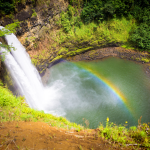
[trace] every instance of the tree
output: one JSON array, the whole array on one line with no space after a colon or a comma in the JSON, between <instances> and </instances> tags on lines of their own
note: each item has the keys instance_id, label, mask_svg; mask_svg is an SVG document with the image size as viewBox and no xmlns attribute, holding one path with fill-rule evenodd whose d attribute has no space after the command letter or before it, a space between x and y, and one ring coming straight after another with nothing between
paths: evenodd
<instances>
[{"instance_id":1,"label":"tree","mask_svg":"<svg viewBox=\"0 0 150 150\"><path fill-rule=\"evenodd\" d=\"M17 28L20 27L20 23L21 22L17 21L16 22L9 24L8 25L4 27L0 26L0 37L2 38L6 35L8 35L12 33L15 33ZM9 51L10 51L10 50L12 47L15 51L15 48L11 46L0 42L0 50L2 46L3 47ZM3 60L2 58L3 61L5 57L4 58L5 55L5 53L3 57L2 56Z\"/></svg>"}]
</instances>

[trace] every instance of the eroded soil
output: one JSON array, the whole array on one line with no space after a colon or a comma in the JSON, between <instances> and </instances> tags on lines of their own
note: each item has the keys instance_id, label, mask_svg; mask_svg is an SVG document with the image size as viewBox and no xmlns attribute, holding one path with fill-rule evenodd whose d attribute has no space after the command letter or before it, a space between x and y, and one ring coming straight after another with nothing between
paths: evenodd
<instances>
[{"instance_id":1,"label":"eroded soil","mask_svg":"<svg viewBox=\"0 0 150 150\"><path fill-rule=\"evenodd\" d=\"M19 150L17 149L26 150L62 150L111 150L118 150L122 149L124 150L133 149L133 147L120 147L120 146L105 140L99 137L97 133L100 131L98 129L94 129L86 130L78 132L73 130L67 130L54 127L42 122L7 122L5 123L0 123L0 150Z\"/></svg>"}]
</instances>

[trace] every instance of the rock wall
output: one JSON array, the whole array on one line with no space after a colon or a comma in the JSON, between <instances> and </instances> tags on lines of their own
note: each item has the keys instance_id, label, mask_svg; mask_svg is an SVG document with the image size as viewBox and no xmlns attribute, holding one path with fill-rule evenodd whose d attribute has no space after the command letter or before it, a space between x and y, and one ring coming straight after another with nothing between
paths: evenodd
<instances>
[{"instance_id":1,"label":"rock wall","mask_svg":"<svg viewBox=\"0 0 150 150\"><path fill-rule=\"evenodd\" d=\"M26 1L26 4L22 4L18 5L18 13L17 13L12 16L13 15L8 15L0 18L0 25L2 26L6 26L6 25L14 22L14 20L18 20L20 23L20 28L18 28L16 34L19 39L24 46L26 47L27 51L32 50L32 46L33 47L35 42L39 40L40 40L40 38L44 29L44 28L48 27L50 29L54 28L56 26L55 22L56 18L59 18L59 14L63 11L67 11L66 10L68 6L68 2L64 0L50 0L41 2L41 0L39 0L38 2L37 0L36 6L32 5L32 1Z\"/></svg>"},{"instance_id":2,"label":"rock wall","mask_svg":"<svg viewBox=\"0 0 150 150\"><path fill-rule=\"evenodd\" d=\"M61 12L66 10L68 6L68 1L64 0L47 0L41 1L43 0L37 0L35 4L33 4L32 0L26 0L26 3L24 4L19 3L17 7L17 11L19 11L13 15L12 14L4 16L0 18L0 26L5 26L16 21L17 19L20 23L20 28L18 28L15 34L20 41L25 47L28 52L30 51L32 54L32 51L34 48L37 42L40 41L40 40L43 35L43 34L48 27L49 31L53 29L53 28L57 28L56 21L59 17ZM1 60L0 62L0 79L3 75L3 69L1 66ZM43 70L43 67L36 66L39 71ZM44 66L46 70L45 63L44 65ZM2 39L0 39L1 43L2 41Z\"/></svg>"}]
</instances>

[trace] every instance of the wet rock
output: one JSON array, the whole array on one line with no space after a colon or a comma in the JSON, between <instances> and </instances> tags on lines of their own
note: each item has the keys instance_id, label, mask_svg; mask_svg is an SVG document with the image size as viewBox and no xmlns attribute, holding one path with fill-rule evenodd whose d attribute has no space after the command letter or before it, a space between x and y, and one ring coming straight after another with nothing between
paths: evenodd
<instances>
[{"instance_id":1,"label":"wet rock","mask_svg":"<svg viewBox=\"0 0 150 150\"><path fill-rule=\"evenodd\" d=\"M25 6L27 5L20 3L18 3L17 8L18 12L19 12L27 7Z\"/></svg>"},{"instance_id":2,"label":"wet rock","mask_svg":"<svg viewBox=\"0 0 150 150\"><path fill-rule=\"evenodd\" d=\"M13 21L11 18L6 17L2 20L1 20L0 24L1 26L5 26L14 22Z\"/></svg>"},{"instance_id":3,"label":"wet rock","mask_svg":"<svg viewBox=\"0 0 150 150\"><path fill-rule=\"evenodd\" d=\"M15 19L18 19L18 21L22 21L26 20L32 16L32 12L31 8L28 8L28 10L23 10L17 14L16 13Z\"/></svg>"},{"instance_id":4,"label":"wet rock","mask_svg":"<svg viewBox=\"0 0 150 150\"><path fill-rule=\"evenodd\" d=\"M20 23L20 27L22 28L18 28L16 31L16 35L19 35L20 36L24 34L24 33L29 31L28 25L26 21L24 21Z\"/></svg>"},{"instance_id":5,"label":"wet rock","mask_svg":"<svg viewBox=\"0 0 150 150\"><path fill-rule=\"evenodd\" d=\"M22 29L17 29L17 31L16 35L22 36L21 35L23 34Z\"/></svg>"},{"instance_id":6,"label":"wet rock","mask_svg":"<svg viewBox=\"0 0 150 150\"><path fill-rule=\"evenodd\" d=\"M24 46L27 47L30 45L30 42L27 40L26 39Z\"/></svg>"},{"instance_id":7,"label":"wet rock","mask_svg":"<svg viewBox=\"0 0 150 150\"><path fill-rule=\"evenodd\" d=\"M32 4L32 0L26 0L26 5L28 5Z\"/></svg>"},{"instance_id":8,"label":"wet rock","mask_svg":"<svg viewBox=\"0 0 150 150\"><path fill-rule=\"evenodd\" d=\"M33 17L31 18L30 19L30 24L35 27L36 23L37 25L37 19L38 21L37 17Z\"/></svg>"}]
</instances>

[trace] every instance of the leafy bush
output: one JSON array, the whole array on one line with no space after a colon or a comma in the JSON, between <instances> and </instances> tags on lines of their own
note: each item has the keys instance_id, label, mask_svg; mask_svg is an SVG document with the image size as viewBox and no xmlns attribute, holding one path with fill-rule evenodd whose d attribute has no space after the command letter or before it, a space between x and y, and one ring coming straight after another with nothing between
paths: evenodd
<instances>
[{"instance_id":1,"label":"leafy bush","mask_svg":"<svg viewBox=\"0 0 150 150\"><path fill-rule=\"evenodd\" d=\"M14 5L11 0L4 1L6 0L1 0L0 3L0 13L4 14L8 14L13 11L14 11Z\"/></svg>"},{"instance_id":2,"label":"leafy bush","mask_svg":"<svg viewBox=\"0 0 150 150\"><path fill-rule=\"evenodd\" d=\"M123 145L128 144L126 145L131 144L131 145L137 143L137 145L140 145L144 147L150 148L150 142L149 144L150 139L149 134L150 131L149 130L147 131L144 129L149 129L149 125L144 123L145 124L140 124L140 128L138 125L138 128L135 126L130 127L130 129L126 128L125 126L127 126L127 122L126 121L124 126L119 126L118 126L113 123L111 123L109 122L109 118L107 118L106 125L106 127L105 127L101 124L99 127L100 130L99 135L106 139L109 139L110 141L119 143Z\"/></svg>"},{"instance_id":3,"label":"leafy bush","mask_svg":"<svg viewBox=\"0 0 150 150\"><path fill-rule=\"evenodd\" d=\"M16 107L14 106L18 105L18 98L14 97L16 96L13 96L12 92L11 94L10 91L7 89L0 86L0 106L7 106L11 105L12 107Z\"/></svg>"},{"instance_id":4,"label":"leafy bush","mask_svg":"<svg viewBox=\"0 0 150 150\"><path fill-rule=\"evenodd\" d=\"M62 11L61 16L61 25L64 31L64 32L68 33L72 28L73 26L80 27L81 27L82 23L80 17L78 15L78 10L73 7L70 5L69 4L67 12Z\"/></svg>"},{"instance_id":5,"label":"leafy bush","mask_svg":"<svg viewBox=\"0 0 150 150\"><path fill-rule=\"evenodd\" d=\"M6 0L8 1L4 0L0 0L0 14L7 15L11 13L13 13L18 10L17 9L18 4L22 3L23 4L24 4L28 1L26 0ZM37 0L32 0L30 1L32 4L33 5L35 6Z\"/></svg>"},{"instance_id":6,"label":"leafy bush","mask_svg":"<svg viewBox=\"0 0 150 150\"><path fill-rule=\"evenodd\" d=\"M140 24L137 28L132 31L130 37L129 36L129 41L131 42L133 46L138 48L150 51L150 26L148 24L144 23Z\"/></svg>"},{"instance_id":7,"label":"leafy bush","mask_svg":"<svg viewBox=\"0 0 150 150\"><path fill-rule=\"evenodd\" d=\"M11 24L6 25L5 28L4 27L1 31L0 29L0 37L2 37L9 34L16 32L16 28L20 27L20 23L21 22L17 21ZM15 49L15 48L9 45L5 44L4 44L0 42L0 48L3 47L9 51L10 51L11 47L14 51ZM1 56L2 60L1 58L2 62L5 58L5 54L4 52L2 56L1 54Z\"/></svg>"},{"instance_id":8,"label":"leafy bush","mask_svg":"<svg viewBox=\"0 0 150 150\"><path fill-rule=\"evenodd\" d=\"M132 6L133 2L132 0L131 1L125 0L122 1L120 0L105 1L101 0L93 0L85 3L84 7L81 14L81 17L85 24L86 23L90 23L92 21L101 22L101 21L109 19L118 16L116 17L128 16L130 14L130 10Z\"/></svg>"},{"instance_id":9,"label":"leafy bush","mask_svg":"<svg viewBox=\"0 0 150 150\"><path fill-rule=\"evenodd\" d=\"M37 14L35 10L36 9L32 9L33 12L31 17L36 17L37 15Z\"/></svg>"},{"instance_id":10,"label":"leafy bush","mask_svg":"<svg viewBox=\"0 0 150 150\"><path fill-rule=\"evenodd\" d=\"M83 4L84 3L83 0L69 0L69 4L73 6L77 6L79 9Z\"/></svg>"},{"instance_id":11,"label":"leafy bush","mask_svg":"<svg viewBox=\"0 0 150 150\"><path fill-rule=\"evenodd\" d=\"M147 22L148 24L150 21L150 5L149 7L141 8L141 7L136 5L132 11L131 12L131 13L133 16L137 21L139 23Z\"/></svg>"},{"instance_id":12,"label":"leafy bush","mask_svg":"<svg viewBox=\"0 0 150 150\"><path fill-rule=\"evenodd\" d=\"M4 26L6 27L1 30L0 31L0 37L2 37L9 34L16 32L15 28L16 29L18 27L20 27L20 22L15 22L11 24L9 24L6 26Z\"/></svg>"},{"instance_id":13,"label":"leafy bush","mask_svg":"<svg viewBox=\"0 0 150 150\"><path fill-rule=\"evenodd\" d=\"M93 1L86 3L81 13L81 17L84 23L88 24L89 23L93 21L101 22L99 21L103 20L104 16L102 8L103 8L103 4L102 1L98 1L94 0Z\"/></svg>"}]
</instances>

